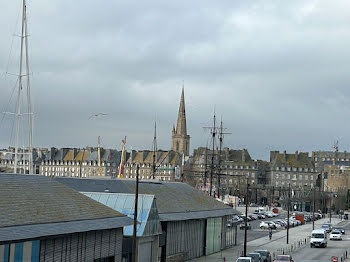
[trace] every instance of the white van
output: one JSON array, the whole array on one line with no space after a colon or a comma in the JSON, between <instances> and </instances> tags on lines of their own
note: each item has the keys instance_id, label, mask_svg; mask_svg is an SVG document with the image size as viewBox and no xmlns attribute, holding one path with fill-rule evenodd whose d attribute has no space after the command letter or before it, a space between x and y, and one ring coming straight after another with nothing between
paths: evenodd
<instances>
[{"instance_id":1,"label":"white van","mask_svg":"<svg viewBox=\"0 0 350 262\"><path fill-rule=\"evenodd\" d=\"M318 230L313 230L311 234L310 245L311 249L313 247L327 247L327 232L323 229L316 229Z\"/></svg>"}]
</instances>

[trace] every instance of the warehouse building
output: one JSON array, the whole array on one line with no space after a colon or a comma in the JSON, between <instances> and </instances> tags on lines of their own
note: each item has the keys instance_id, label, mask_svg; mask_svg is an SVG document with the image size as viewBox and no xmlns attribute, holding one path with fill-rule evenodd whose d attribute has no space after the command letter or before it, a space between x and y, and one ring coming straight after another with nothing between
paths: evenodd
<instances>
[{"instance_id":1,"label":"warehouse building","mask_svg":"<svg viewBox=\"0 0 350 262\"><path fill-rule=\"evenodd\" d=\"M36 175L18 175L1 173L0 178L0 262L19 261L42 262L61 261L102 261L106 262L121 261L122 255L122 249L123 227L132 224L132 220L126 216L91 199L47 177Z\"/></svg>"},{"instance_id":2,"label":"warehouse building","mask_svg":"<svg viewBox=\"0 0 350 262\"><path fill-rule=\"evenodd\" d=\"M158 259L161 261L176 261L189 260L198 257L211 254L234 245L237 228L230 225L232 215L239 213L234 209L229 207L184 183L156 181L141 181L139 187L139 194L153 195L156 201L162 232L159 238L159 244ZM135 190L135 181L123 179L96 179L62 178L56 177L55 180L64 184L80 192L90 193L95 192L134 194ZM149 260L138 260L141 261L151 261Z\"/></svg>"}]
</instances>

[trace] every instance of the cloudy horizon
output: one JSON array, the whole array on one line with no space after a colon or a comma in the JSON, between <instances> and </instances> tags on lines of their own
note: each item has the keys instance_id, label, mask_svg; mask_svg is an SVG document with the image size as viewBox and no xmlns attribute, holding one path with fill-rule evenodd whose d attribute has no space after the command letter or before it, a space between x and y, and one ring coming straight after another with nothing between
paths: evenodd
<instances>
[{"instance_id":1,"label":"cloudy horizon","mask_svg":"<svg viewBox=\"0 0 350 262\"><path fill-rule=\"evenodd\" d=\"M350 150L350 140L346 133L350 125L346 117L350 111L349 67L350 63L350 17L348 13L350 2L345 0L325 1L310 0L284 1L271 0L253 1L163 1L159 0L141 1L81 1L55 0L51 1L31 0L28 4L29 49L30 55L32 97L34 106L34 146L47 147L75 147L96 146L98 136L102 136L102 146L121 149L120 140L127 135L127 149L152 149L154 120L157 122L158 148L165 150L170 149L172 125L176 123L182 86L184 82L188 133L191 137L191 151L210 142L210 133L202 127L211 125L214 112L231 134L224 137L224 146L235 149L247 148L253 158L268 160L270 150L310 152L317 150L330 150L335 140L339 140L339 151ZM18 70L18 50L19 38L11 36L19 33L21 0L9 1L0 1L0 33L2 37L0 44L0 111L13 111L14 103L13 91L17 78L5 72L16 74ZM0 148L14 146L13 117L6 115L0 124ZM109 115L89 118L101 112Z\"/></svg>"}]
</instances>

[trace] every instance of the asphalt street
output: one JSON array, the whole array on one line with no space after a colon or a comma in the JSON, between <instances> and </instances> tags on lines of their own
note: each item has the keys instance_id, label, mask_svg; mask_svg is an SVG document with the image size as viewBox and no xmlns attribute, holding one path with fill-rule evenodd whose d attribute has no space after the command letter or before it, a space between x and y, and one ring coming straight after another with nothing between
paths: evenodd
<instances>
[{"instance_id":1,"label":"asphalt street","mask_svg":"<svg viewBox=\"0 0 350 262\"><path fill-rule=\"evenodd\" d=\"M293 253L292 252L292 256L295 262L314 262L316 261L321 262L325 261L330 262L333 256L338 257L338 261L341 261L340 258L347 250L350 258L350 252L349 254L350 246L350 223L346 223L344 227L346 231L344 236L343 234L343 240L339 241L333 241L328 240L328 246L325 248L310 248L310 245L307 245Z\"/></svg>"}]
</instances>

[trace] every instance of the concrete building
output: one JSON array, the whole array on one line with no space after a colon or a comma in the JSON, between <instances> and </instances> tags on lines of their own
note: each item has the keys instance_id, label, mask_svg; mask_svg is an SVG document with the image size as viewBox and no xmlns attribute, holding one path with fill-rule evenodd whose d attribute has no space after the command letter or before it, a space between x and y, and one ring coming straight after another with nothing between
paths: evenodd
<instances>
[{"instance_id":1,"label":"concrete building","mask_svg":"<svg viewBox=\"0 0 350 262\"><path fill-rule=\"evenodd\" d=\"M239 212L229 207L184 183L153 181L141 181L139 185L139 194L153 195L156 201L159 217L161 223L162 233L159 237L158 256L159 261L179 261L188 260L219 251L235 244L235 239L237 232L237 228L233 226L227 227L231 222L232 215ZM134 194L135 190L135 181L123 179L92 179L62 178L56 177L57 181L80 192L101 193L105 192L112 193Z\"/></svg>"},{"instance_id":2,"label":"concrete building","mask_svg":"<svg viewBox=\"0 0 350 262\"><path fill-rule=\"evenodd\" d=\"M185 156L189 156L190 148L190 137L187 133L186 114L185 110L184 89L182 89L182 91L179 109L176 127L176 129L174 125L173 127L172 134L172 150L181 154L184 154Z\"/></svg>"},{"instance_id":3,"label":"concrete building","mask_svg":"<svg viewBox=\"0 0 350 262\"><path fill-rule=\"evenodd\" d=\"M36 262L43 261L85 261L89 262L100 261L121 261L122 255L122 245L123 227L132 224L132 220L124 215L93 200L49 178L38 175L19 175L1 173L0 178L0 197L1 201L0 230L0 261Z\"/></svg>"}]
</instances>

